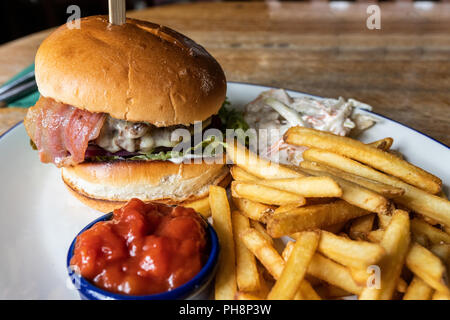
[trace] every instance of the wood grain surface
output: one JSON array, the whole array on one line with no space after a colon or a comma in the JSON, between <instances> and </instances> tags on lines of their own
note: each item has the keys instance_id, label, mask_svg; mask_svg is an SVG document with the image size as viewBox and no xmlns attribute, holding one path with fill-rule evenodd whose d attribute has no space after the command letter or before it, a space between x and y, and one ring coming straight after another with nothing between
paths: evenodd
<instances>
[{"instance_id":1,"label":"wood grain surface","mask_svg":"<svg viewBox=\"0 0 450 320\"><path fill-rule=\"evenodd\" d=\"M247 82L292 89L323 96L354 98L372 105L375 111L414 128L450 146L450 3L434 3L429 4L406 2L381 3L381 30L369 30L366 26L368 4L339 2L332 3L322 2L299 3L285 2L228 3L204 3L171 5L130 12L128 16L164 24L185 34L204 46L222 65L229 81ZM0 84L32 62L39 43L48 35L49 31L44 31L0 46ZM23 118L23 112L12 109L0 112L0 132L11 126L11 117Z\"/></svg>"}]
</instances>

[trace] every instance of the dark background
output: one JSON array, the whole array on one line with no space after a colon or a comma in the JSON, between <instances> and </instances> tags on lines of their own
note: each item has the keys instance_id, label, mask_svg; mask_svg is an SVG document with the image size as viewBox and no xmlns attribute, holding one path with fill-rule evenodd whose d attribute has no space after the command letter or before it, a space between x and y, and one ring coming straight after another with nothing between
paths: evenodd
<instances>
[{"instance_id":1,"label":"dark background","mask_svg":"<svg viewBox=\"0 0 450 320\"><path fill-rule=\"evenodd\" d=\"M81 9L81 17L99 14L108 14L108 0L0 0L0 44L22 37L35 32L64 24L71 14L66 13L69 5L78 5ZM126 0L127 10L137 10L149 7L184 2L219 1L230 1L228 0ZM350 2L358 1L375 3L380 2L421 1L419 0L346 0ZM339 1L337 0L279 0L282 1ZM252 1L277 1L275 0L249 0ZM438 0L424 0L427 1L440 1ZM230 0L234 2L240 0Z\"/></svg>"},{"instance_id":2,"label":"dark background","mask_svg":"<svg viewBox=\"0 0 450 320\"><path fill-rule=\"evenodd\" d=\"M78 5L81 9L81 16L87 16L101 14L108 14L108 0L0 0L0 44L42 30L52 27L64 24L70 15L66 12L69 5ZM177 2L188 2L177 0L127 0L127 10L136 10L158 5L162 5Z\"/></svg>"}]
</instances>

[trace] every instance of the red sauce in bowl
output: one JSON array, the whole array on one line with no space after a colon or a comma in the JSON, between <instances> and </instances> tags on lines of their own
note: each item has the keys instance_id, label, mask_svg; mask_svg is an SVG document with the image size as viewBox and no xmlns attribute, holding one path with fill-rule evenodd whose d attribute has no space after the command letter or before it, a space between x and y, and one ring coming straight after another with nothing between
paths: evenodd
<instances>
[{"instance_id":1,"label":"red sauce in bowl","mask_svg":"<svg viewBox=\"0 0 450 320\"><path fill-rule=\"evenodd\" d=\"M206 258L205 254L207 242L206 237L205 223L202 219L193 209L182 207L172 207L161 204L146 204L137 199L133 199L122 208L115 210L112 220L97 223L77 237L74 253L70 264L85 278L89 280L97 286L110 292L133 295L143 295L159 293L171 290L189 281L201 270Z\"/></svg>"}]
</instances>

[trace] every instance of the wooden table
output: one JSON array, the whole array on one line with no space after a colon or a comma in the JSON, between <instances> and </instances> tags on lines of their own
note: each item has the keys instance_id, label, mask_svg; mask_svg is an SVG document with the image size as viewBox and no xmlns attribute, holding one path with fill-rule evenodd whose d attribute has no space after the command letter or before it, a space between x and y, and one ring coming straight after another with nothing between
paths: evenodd
<instances>
[{"instance_id":1,"label":"wooden table","mask_svg":"<svg viewBox=\"0 0 450 320\"><path fill-rule=\"evenodd\" d=\"M209 50L223 66L229 81L249 82L298 90L322 96L354 98L372 105L375 111L421 131L450 146L450 3L439 3L428 5L405 2L381 3L381 30L369 30L366 26L368 4L339 2L332 4L326 2L294 3L287 2L249 3L234 3L202 3L173 5L154 8L128 13L128 16L148 20L169 26L191 37ZM48 30L0 46L0 84L32 62L39 43L49 34ZM3 129L23 117L23 110L6 109L0 111L0 125Z\"/></svg>"}]
</instances>

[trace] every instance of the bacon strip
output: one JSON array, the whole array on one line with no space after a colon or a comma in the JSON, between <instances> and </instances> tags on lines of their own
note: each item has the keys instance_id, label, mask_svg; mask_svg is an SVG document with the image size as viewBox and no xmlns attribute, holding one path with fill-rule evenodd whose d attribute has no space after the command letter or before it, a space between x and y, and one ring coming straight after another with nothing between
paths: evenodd
<instances>
[{"instance_id":1,"label":"bacon strip","mask_svg":"<svg viewBox=\"0 0 450 320\"><path fill-rule=\"evenodd\" d=\"M57 102L49 98L41 97L34 107L30 108L24 122L28 134L36 145L38 149L41 162L46 163L53 163L58 167L75 165L84 161L86 151L89 141L93 140L97 138L103 125L105 118L105 114L101 113L92 113L88 111L79 109L69 105Z\"/></svg>"}]
</instances>

